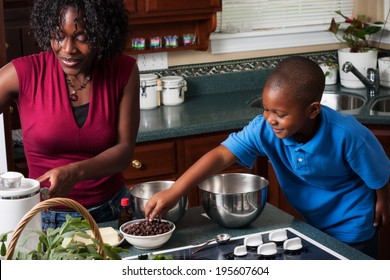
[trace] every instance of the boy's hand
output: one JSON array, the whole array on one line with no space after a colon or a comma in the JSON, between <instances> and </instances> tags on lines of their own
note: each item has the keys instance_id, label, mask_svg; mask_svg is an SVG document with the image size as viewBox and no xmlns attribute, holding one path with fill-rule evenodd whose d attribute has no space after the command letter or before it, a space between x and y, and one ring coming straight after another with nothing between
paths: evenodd
<instances>
[{"instance_id":1,"label":"boy's hand","mask_svg":"<svg viewBox=\"0 0 390 280\"><path fill-rule=\"evenodd\" d=\"M156 218L161 219L178 201L181 197L178 198L173 194L171 190L167 189L169 190L164 190L158 193L157 193L150 198L145 205L145 217L151 221Z\"/></svg>"},{"instance_id":2,"label":"boy's hand","mask_svg":"<svg viewBox=\"0 0 390 280\"><path fill-rule=\"evenodd\" d=\"M383 188L379 189L376 191L377 197L377 199L375 207L375 214L373 226L377 227L387 223L390 219L390 208L388 198L388 184L383 187Z\"/></svg>"}]
</instances>

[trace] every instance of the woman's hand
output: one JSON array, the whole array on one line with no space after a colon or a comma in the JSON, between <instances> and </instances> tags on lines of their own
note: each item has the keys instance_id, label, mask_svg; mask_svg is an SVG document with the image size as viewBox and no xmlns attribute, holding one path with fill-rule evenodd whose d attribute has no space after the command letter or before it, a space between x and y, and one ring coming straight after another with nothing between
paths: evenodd
<instances>
[{"instance_id":1,"label":"woman's hand","mask_svg":"<svg viewBox=\"0 0 390 280\"><path fill-rule=\"evenodd\" d=\"M78 182L76 172L69 164L68 166L64 166L52 169L47 172L38 178L36 179L41 183L50 182L50 187L46 198L59 197L67 197L70 192L74 186Z\"/></svg>"}]
</instances>

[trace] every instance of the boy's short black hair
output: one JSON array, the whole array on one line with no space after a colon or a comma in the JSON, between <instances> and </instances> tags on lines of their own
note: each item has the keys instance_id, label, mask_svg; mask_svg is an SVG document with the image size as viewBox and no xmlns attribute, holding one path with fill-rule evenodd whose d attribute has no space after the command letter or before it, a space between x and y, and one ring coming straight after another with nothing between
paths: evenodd
<instances>
[{"instance_id":1,"label":"boy's short black hair","mask_svg":"<svg viewBox=\"0 0 390 280\"><path fill-rule=\"evenodd\" d=\"M63 12L66 7L73 7L83 15L83 19L88 37L88 44L96 49L98 58L111 57L121 52L125 49L128 35L128 14L123 4L123 0L35 0L31 14L30 23L32 28L37 42L40 47L45 50L50 50L51 46L50 41L57 33L61 24Z\"/></svg>"},{"instance_id":2,"label":"boy's short black hair","mask_svg":"<svg viewBox=\"0 0 390 280\"><path fill-rule=\"evenodd\" d=\"M285 59L277 65L267 80L266 86L271 87L276 87L286 89L286 92L291 100L298 100L304 107L314 102L320 102L325 86L325 76L322 70L317 63L307 58L300 56L292 56Z\"/></svg>"}]
</instances>

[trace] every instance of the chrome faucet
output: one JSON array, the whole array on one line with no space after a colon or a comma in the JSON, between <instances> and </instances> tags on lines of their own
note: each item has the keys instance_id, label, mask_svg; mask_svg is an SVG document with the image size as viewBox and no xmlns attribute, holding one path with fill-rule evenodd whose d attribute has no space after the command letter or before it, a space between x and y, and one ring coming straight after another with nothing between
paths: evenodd
<instances>
[{"instance_id":1,"label":"chrome faucet","mask_svg":"<svg viewBox=\"0 0 390 280\"><path fill-rule=\"evenodd\" d=\"M379 73L378 69L370 68L367 69L367 77L366 77L355 68L351 62L348 61L343 64L342 70L346 73L351 72L364 84L367 89L367 94L369 98L370 98L374 97L378 92L379 94L380 84Z\"/></svg>"}]
</instances>

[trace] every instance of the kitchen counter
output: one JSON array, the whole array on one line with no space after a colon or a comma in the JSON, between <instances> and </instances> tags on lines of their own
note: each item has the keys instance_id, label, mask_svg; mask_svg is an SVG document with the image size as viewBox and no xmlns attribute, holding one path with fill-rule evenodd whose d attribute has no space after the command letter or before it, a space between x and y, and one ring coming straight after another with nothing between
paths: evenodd
<instances>
[{"instance_id":1,"label":"kitchen counter","mask_svg":"<svg viewBox=\"0 0 390 280\"><path fill-rule=\"evenodd\" d=\"M193 91L186 94L184 103L174 106L161 106L157 108L148 110L141 110L141 119L139 132L137 141L141 142L157 140L231 130L239 130L256 116L262 113L262 108L254 108L250 106L250 102L261 96L262 88L265 78L261 79L259 84L247 86L249 78L259 80L258 76L250 76L242 74L219 74L220 78L215 77L210 81L198 81L188 80L188 88L194 87ZM378 113L370 110L373 103L377 100L386 97L390 97L390 89L381 87L379 94L372 99L367 98L366 89L351 89L345 88L339 85L330 85L325 88L325 92L339 92L361 96L365 99L365 104L358 109L347 111L341 113L352 114L360 123L367 124L390 125L390 113ZM212 86L202 87L202 84L213 83L215 88L209 88ZM242 90L237 84L244 85Z\"/></svg>"},{"instance_id":2,"label":"kitchen counter","mask_svg":"<svg viewBox=\"0 0 390 280\"><path fill-rule=\"evenodd\" d=\"M233 237L251 234L252 233L269 231L281 228L290 227L302 233L316 241L349 259L354 259L358 260L365 259L371 259L370 257L354 249L301 221L297 219L277 208L267 203L261 215L250 225L246 227L238 229L229 229L221 227L206 217L202 215L204 212L201 206L188 209L182 219L176 224L176 228L170 240L160 248L153 250L139 250L130 245L125 240L121 246L131 251L128 253L121 253L123 258L180 247L201 243L213 238L220 233L228 233ZM115 228L118 222L112 222L110 223L103 223L99 226L111 226Z\"/></svg>"},{"instance_id":3,"label":"kitchen counter","mask_svg":"<svg viewBox=\"0 0 390 280\"><path fill-rule=\"evenodd\" d=\"M181 137L233 130L239 130L255 117L262 113L262 109L250 107L250 102L261 96L263 85L272 69L264 69L254 71L227 73L185 78L188 90L185 94L185 99L184 103L174 106L163 105L157 108L146 110L141 110L141 117L137 142L143 142ZM390 125L390 113L375 113L369 110L371 106L376 100L386 97L390 97L390 88L381 87L379 95L372 99L367 99L366 89L348 89L337 84L326 86L325 91L343 92L361 96L366 99L365 104L357 110L347 111L343 113L352 114L359 121L364 124ZM14 151L14 159L24 159L23 146L15 146Z\"/></svg>"}]
</instances>

